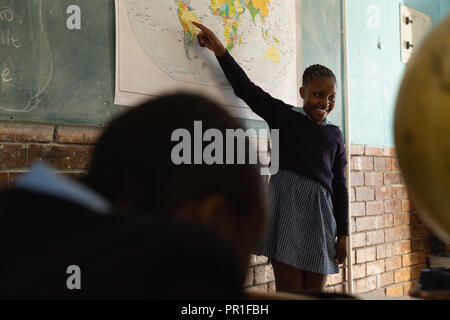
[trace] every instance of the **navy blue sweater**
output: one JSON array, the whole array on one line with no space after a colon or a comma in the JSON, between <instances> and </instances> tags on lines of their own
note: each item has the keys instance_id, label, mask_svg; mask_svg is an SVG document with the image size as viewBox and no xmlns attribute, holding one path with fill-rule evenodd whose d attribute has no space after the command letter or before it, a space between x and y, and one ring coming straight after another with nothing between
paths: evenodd
<instances>
[{"instance_id":1,"label":"navy blue sweater","mask_svg":"<svg viewBox=\"0 0 450 320\"><path fill-rule=\"evenodd\" d=\"M254 112L265 120L271 129L279 129L280 138L279 145L279 167L285 169L292 170L317 181L331 192L338 235L348 235L348 193L345 176L345 167L347 163L342 133L338 127L333 125L320 125L298 112L292 110L294 107L274 98L251 81L227 50L225 55L217 58L222 69L230 83L237 97L241 98Z\"/></svg>"}]
</instances>

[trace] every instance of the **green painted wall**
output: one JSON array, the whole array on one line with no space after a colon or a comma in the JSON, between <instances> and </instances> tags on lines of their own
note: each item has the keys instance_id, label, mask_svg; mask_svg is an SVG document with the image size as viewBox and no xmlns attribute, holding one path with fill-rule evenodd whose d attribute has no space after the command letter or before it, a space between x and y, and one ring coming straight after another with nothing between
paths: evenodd
<instances>
[{"instance_id":1,"label":"green painted wall","mask_svg":"<svg viewBox=\"0 0 450 320\"><path fill-rule=\"evenodd\" d=\"M420 11L432 17L434 27L450 12L450 0L347 0L348 27L349 89L350 125L351 143L358 144L381 146L394 146L393 129L393 119L397 92L406 66L401 62L400 49L400 16L399 12L401 3ZM375 10L379 12L380 22L379 27L375 27L371 23ZM380 40L382 44L382 50L377 46Z\"/></svg>"},{"instance_id":2,"label":"green painted wall","mask_svg":"<svg viewBox=\"0 0 450 320\"><path fill-rule=\"evenodd\" d=\"M393 146L393 117L398 88L400 84L405 67L400 58L400 3L404 4L431 16L434 27L450 12L450 0L347 0L348 38L348 60L350 127L350 140L352 144L356 144L380 146ZM302 22L303 71L309 65L317 63L325 65L334 71L337 77L339 86L342 90L335 109L329 117L332 122L340 126L344 134L343 71L342 13L341 8L343 0L301 0ZM370 23L373 16L373 9L374 5L379 12L380 22L379 27L373 28ZM246 121L247 126L256 128L265 127L265 123L257 121ZM379 42L383 45L379 49Z\"/></svg>"}]
</instances>

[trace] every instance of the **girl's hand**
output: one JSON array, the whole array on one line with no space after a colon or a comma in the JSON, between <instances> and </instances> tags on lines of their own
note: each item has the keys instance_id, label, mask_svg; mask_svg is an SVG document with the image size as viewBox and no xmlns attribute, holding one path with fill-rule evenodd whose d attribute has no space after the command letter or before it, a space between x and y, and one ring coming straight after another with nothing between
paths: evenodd
<instances>
[{"instance_id":1,"label":"girl's hand","mask_svg":"<svg viewBox=\"0 0 450 320\"><path fill-rule=\"evenodd\" d=\"M192 23L201 30L197 37L201 46L206 47L215 53L216 56L221 56L225 55L226 51L226 49L216 35L209 29L201 24L197 23L193 21Z\"/></svg>"},{"instance_id":2,"label":"girl's hand","mask_svg":"<svg viewBox=\"0 0 450 320\"><path fill-rule=\"evenodd\" d=\"M347 239L347 236L339 236L337 240L336 247L336 255L335 262L342 264L347 256L347 247L346 243Z\"/></svg>"}]
</instances>

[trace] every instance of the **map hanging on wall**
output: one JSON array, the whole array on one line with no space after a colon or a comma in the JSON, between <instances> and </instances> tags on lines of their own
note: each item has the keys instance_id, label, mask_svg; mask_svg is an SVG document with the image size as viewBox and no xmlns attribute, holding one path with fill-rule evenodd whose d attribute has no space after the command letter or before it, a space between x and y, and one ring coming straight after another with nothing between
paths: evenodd
<instances>
[{"instance_id":1,"label":"map hanging on wall","mask_svg":"<svg viewBox=\"0 0 450 320\"><path fill-rule=\"evenodd\" d=\"M300 51L299 9L293 0L120 0L116 0L116 104L129 105L137 105L149 98L173 91L187 91L200 93L209 96L228 108L232 113L241 118L259 119L246 105L235 96L213 53L205 48L199 46L197 36L200 30L190 22L195 21L201 23L213 31L244 70L252 81L274 96L294 105L298 103L299 72L301 65L298 52Z\"/></svg>"}]
</instances>

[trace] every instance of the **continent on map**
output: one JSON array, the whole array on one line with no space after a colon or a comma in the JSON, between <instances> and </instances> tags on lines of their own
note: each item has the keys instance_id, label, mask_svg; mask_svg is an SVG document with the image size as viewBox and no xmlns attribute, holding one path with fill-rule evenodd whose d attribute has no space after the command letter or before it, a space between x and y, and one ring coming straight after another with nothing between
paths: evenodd
<instances>
[{"instance_id":1,"label":"continent on map","mask_svg":"<svg viewBox=\"0 0 450 320\"><path fill-rule=\"evenodd\" d=\"M269 4L271 0L211 0L211 11L216 16L220 16L222 19L224 27L225 46L230 52L234 47L237 41L240 46L242 39L238 34L238 28L241 22L241 15L248 9L254 22L257 15L261 15L261 21L264 22L264 19L268 16L269 12L268 4Z\"/></svg>"},{"instance_id":2,"label":"continent on map","mask_svg":"<svg viewBox=\"0 0 450 320\"><path fill-rule=\"evenodd\" d=\"M197 37L200 30L192 24L193 21L203 24L215 33L252 80L259 86L271 93L275 90L286 93L292 103L296 103L297 70L296 65L297 40L295 0L120 0L119 3L125 3L130 27L134 36L126 43L139 45L149 59L144 61L152 68L157 68L166 75L163 81L148 85L156 90L169 87L168 83L173 80L181 87L197 88L215 93L216 88L228 88L219 92L225 96L229 94L229 83L214 55L198 45ZM147 91L132 82L128 90L146 94L154 91ZM287 79L287 86L280 86ZM130 64L138 63L131 59ZM233 95L229 99L236 99Z\"/></svg>"},{"instance_id":3,"label":"continent on map","mask_svg":"<svg viewBox=\"0 0 450 320\"><path fill-rule=\"evenodd\" d=\"M190 61L190 50L199 32L198 28L193 25L192 20L198 23L202 23L200 19L194 15L193 10L185 1L179 1L178 8L177 12L179 20L183 27L184 31L184 41L186 56Z\"/></svg>"},{"instance_id":4,"label":"continent on map","mask_svg":"<svg viewBox=\"0 0 450 320\"><path fill-rule=\"evenodd\" d=\"M278 50L275 46L272 45L267 49L265 53L266 55L266 60L270 60L274 62L276 64L278 64L280 60L280 54Z\"/></svg>"}]
</instances>

